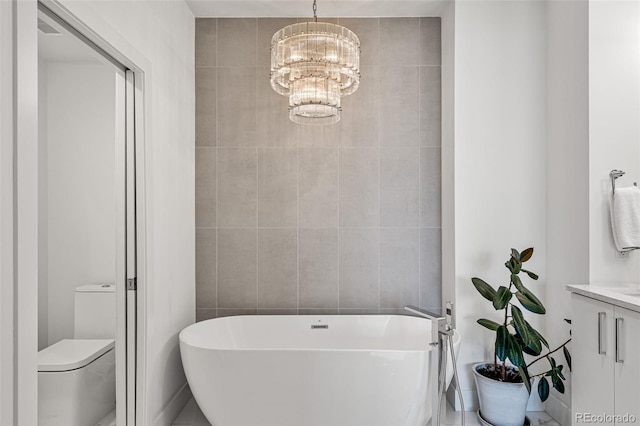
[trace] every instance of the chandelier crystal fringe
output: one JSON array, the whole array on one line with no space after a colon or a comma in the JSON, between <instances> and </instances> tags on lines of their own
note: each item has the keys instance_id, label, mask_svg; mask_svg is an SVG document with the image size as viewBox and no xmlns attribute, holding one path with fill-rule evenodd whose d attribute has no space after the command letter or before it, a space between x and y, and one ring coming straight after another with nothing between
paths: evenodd
<instances>
[{"instance_id":1,"label":"chandelier crystal fringe","mask_svg":"<svg viewBox=\"0 0 640 426\"><path fill-rule=\"evenodd\" d=\"M289 116L292 121L303 124L330 124L340 121L341 97L354 93L359 86L360 74L359 69L360 43L356 34L344 27L331 23L317 22L315 0L314 2L314 17L316 21L292 24L281 29L273 35L271 45L271 86L277 93L289 97Z\"/></svg>"}]
</instances>

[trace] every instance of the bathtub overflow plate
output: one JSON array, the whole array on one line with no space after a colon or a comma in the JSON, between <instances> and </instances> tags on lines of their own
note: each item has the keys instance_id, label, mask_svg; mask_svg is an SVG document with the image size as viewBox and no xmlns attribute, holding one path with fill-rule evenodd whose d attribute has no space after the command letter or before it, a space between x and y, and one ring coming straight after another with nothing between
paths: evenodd
<instances>
[{"instance_id":1,"label":"bathtub overflow plate","mask_svg":"<svg viewBox=\"0 0 640 426\"><path fill-rule=\"evenodd\" d=\"M311 329L327 329L330 327L326 324L312 324L311 327Z\"/></svg>"}]
</instances>

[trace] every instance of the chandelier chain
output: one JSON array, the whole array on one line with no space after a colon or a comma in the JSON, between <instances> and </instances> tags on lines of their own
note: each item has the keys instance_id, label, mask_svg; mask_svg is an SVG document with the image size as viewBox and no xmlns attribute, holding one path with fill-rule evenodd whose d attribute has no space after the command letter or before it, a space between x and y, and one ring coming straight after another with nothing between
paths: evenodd
<instances>
[{"instance_id":1,"label":"chandelier chain","mask_svg":"<svg viewBox=\"0 0 640 426\"><path fill-rule=\"evenodd\" d=\"M313 3L313 7L314 21L317 22L317 5L316 0L314 0Z\"/></svg>"}]
</instances>

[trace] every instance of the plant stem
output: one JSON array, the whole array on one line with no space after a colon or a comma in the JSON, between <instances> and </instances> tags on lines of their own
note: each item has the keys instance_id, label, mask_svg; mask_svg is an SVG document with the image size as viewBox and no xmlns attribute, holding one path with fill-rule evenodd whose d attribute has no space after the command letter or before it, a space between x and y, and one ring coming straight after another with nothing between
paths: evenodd
<instances>
[{"instance_id":1,"label":"plant stem","mask_svg":"<svg viewBox=\"0 0 640 426\"><path fill-rule=\"evenodd\" d=\"M536 375L530 376L531 379L535 379L537 377L541 377L546 375L546 372L541 373Z\"/></svg>"},{"instance_id":2,"label":"plant stem","mask_svg":"<svg viewBox=\"0 0 640 426\"><path fill-rule=\"evenodd\" d=\"M527 363L527 368L528 368L536 362L559 350L568 344L572 339L570 338L565 342L554 350L549 352L548 353L537 358L528 364Z\"/></svg>"},{"instance_id":3,"label":"plant stem","mask_svg":"<svg viewBox=\"0 0 640 426\"><path fill-rule=\"evenodd\" d=\"M502 363L502 372L501 370L502 376L502 381L506 381L506 355L505 358ZM505 316L504 323L505 329L507 326L508 316L509 306L509 302L505 308ZM510 291L511 284L509 285L509 289Z\"/></svg>"}]
</instances>

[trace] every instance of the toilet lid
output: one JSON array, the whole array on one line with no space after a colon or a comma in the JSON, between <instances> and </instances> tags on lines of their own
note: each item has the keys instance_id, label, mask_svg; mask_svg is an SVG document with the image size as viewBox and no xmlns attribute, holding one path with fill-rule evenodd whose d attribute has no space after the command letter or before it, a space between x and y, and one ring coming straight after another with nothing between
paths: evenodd
<instances>
[{"instance_id":1,"label":"toilet lid","mask_svg":"<svg viewBox=\"0 0 640 426\"><path fill-rule=\"evenodd\" d=\"M114 339L64 339L38 352L38 372L57 372L74 370L84 367L110 350L116 345Z\"/></svg>"}]
</instances>

